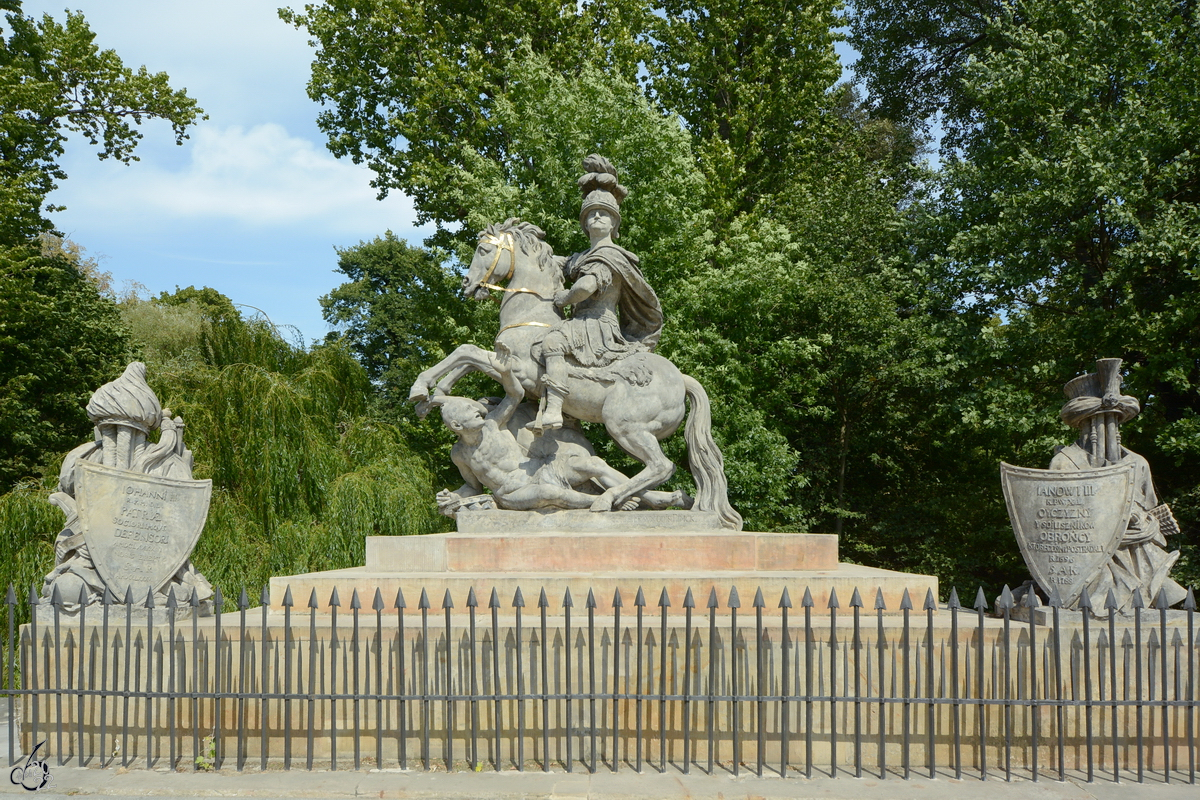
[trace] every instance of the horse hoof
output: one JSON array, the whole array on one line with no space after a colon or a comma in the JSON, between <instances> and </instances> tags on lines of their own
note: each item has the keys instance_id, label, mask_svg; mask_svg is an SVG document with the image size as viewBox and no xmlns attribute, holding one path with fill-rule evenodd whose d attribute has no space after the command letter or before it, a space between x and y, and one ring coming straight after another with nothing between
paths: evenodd
<instances>
[{"instance_id":1,"label":"horse hoof","mask_svg":"<svg viewBox=\"0 0 1200 800\"><path fill-rule=\"evenodd\" d=\"M693 508L695 501L693 497L682 491L677 491L673 504L684 510L690 510Z\"/></svg>"},{"instance_id":2,"label":"horse hoof","mask_svg":"<svg viewBox=\"0 0 1200 800\"><path fill-rule=\"evenodd\" d=\"M606 493L596 499L590 507L590 511L595 512L607 512L612 510L612 496Z\"/></svg>"},{"instance_id":3,"label":"horse hoof","mask_svg":"<svg viewBox=\"0 0 1200 800\"><path fill-rule=\"evenodd\" d=\"M417 403L415 410L419 418L424 419L433 407L433 404L427 398Z\"/></svg>"}]
</instances>

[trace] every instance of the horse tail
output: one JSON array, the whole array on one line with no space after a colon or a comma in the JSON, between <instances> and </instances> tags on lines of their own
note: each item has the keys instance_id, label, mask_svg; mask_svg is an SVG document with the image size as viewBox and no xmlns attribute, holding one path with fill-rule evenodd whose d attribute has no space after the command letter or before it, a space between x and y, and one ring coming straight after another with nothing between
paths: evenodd
<instances>
[{"instance_id":1,"label":"horse tail","mask_svg":"<svg viewBox=\"0 0 1200 800\"><path fill-rule=\"evenodd\" d=\"M683 375L685 391L691 406L684 433L688 450L689 466L697 486L695 510L717 514L725 527L741 531L743 524L742 516L729 504L727 482L724 470L723 457L712 436L710 400L707 394L699 382L687 375Z\"/></svg>"}]
</instances>

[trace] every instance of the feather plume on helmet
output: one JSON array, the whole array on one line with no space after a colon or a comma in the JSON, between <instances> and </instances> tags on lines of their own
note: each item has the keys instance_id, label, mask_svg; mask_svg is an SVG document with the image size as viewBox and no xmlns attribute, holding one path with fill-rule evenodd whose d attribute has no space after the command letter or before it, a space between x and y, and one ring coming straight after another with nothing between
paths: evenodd
<instances>
[{"instance_id":1,"label":"feather plume on helmet","mask_svg":"<svg viewBox=\"0 0 1200 800\"><path fill-rule=\"evenodd\" d=\"M608 159L598 154L593 154L585 158L582 165L585 173L577 182L583 196L583 200L579 219L583 226L587 212L600 207L613 215L615 225L613 235L615 239L621 223L620 206L630 191L619 183L617 171Z\"/></svg>"}]
</instances>

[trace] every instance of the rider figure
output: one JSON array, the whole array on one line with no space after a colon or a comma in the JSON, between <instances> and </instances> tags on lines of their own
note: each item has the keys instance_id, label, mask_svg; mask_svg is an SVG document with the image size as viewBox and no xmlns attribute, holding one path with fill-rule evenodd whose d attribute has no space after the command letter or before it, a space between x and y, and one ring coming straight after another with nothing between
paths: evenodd
<instances>
[{"instance_id":1,"label":"rider figure","mask_svg":"<svg viewBox=\"0 0 1200 800\"><path fill-rule=\"evenodd\" d=\"M629 191L618 183L616 170L603 156L591 155L582 163L587 173L578 182L584 196L579 222L590 239L590 248L585 252L572 255L564 264L565 277L572 282L571 288L557 292L554 298L555 307L573 306L572 316L556 324L542 342L545 367L543 380L546 403L541 418L542 429L562 428L562 406L564 397L568 394L568 356L578 366L586 368L605 367L634 353L652 351L661 335L662 313L658 298L641 273L637 257L612 241L619 236L620 204Z\"/></svg>"}]
</instances>

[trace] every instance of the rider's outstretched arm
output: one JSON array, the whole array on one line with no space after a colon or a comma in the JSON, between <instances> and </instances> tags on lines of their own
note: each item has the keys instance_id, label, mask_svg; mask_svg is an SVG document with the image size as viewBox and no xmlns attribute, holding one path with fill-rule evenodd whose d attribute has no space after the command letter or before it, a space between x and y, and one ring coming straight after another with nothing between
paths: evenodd
<instances>
[{"instance_id":1,"label":"rider's outstretched arm","mask_svg":"<svg viewBox=\"0 0 1200 800\"><path fill-rule=\"evenodd\" d=\"M557 292L554 299L555 305L559 308L581 302L594 294L599 287L599 281L593 275L585 275L574 283L570 289Z\"/></svg>"}]
</instances>

